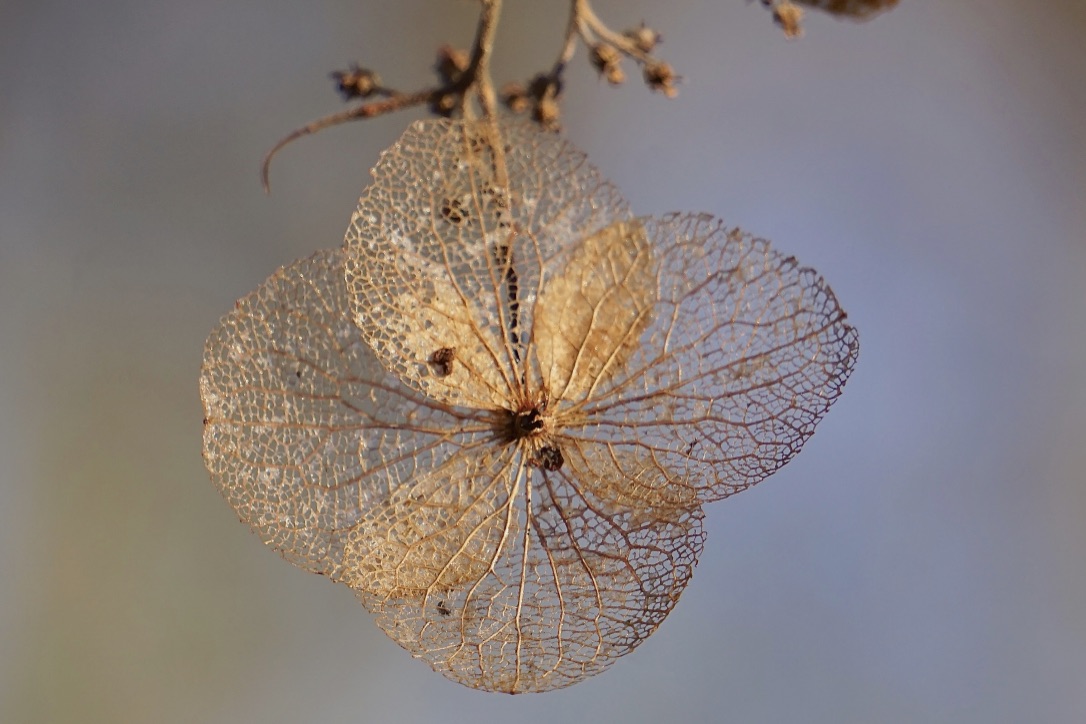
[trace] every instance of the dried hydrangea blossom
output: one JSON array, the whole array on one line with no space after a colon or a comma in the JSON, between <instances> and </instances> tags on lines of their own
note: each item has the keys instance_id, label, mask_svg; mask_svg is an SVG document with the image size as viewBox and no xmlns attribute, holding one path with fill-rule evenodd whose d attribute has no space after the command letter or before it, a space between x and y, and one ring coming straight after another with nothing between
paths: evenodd
<instances>
[{"instance_id":1,"label":"dried hydrangea blossom","mask_svg":"<svg viewBox=\"0 0 1086 724\"><path fill-rule=\"evenodd\" d=\"M382 158L352 220L343 252L323 252L279 271L224 319L208 341L201 387L206 410L205 457L213 478L243 520L288 560L350 586L392 639L454 681L491 691L540 691L567 686L600 672L650 635L673 608L691 573L704 541L701 506L755 484L789 461L839 394L857 356L857 337L822 278L760 241L704 215L633 216L617 192L569 144L526 123L417 122Z\"/></svg>"}]
</instances>

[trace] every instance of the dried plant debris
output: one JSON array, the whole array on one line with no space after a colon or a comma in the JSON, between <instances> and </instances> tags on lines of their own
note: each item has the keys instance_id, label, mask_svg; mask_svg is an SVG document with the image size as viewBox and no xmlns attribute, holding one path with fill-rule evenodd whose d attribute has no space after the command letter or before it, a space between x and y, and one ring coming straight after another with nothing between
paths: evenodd
<instances>
[{"instance_id":1,"label":"dried plant debris","mask_svg":"<svg viewBox=\"0 0 1086 724\"><path fill-rule=\"evenodd\" d=\"M289 561L349 586L390 637L448 678L474 688L512 693L563 688L598 673L645 640L668 615L689 580L704 542L702 506L757 484L795 456L840 392L857 359L857 336L822 277L760 240L702 214L635 217L618 192L567 142L523 120L497 123L434 120L415 123L381 158L347 231L344 249L323 251L280 270L225 317L208 339L200 384L206 415L204 454L211 477L242 520Z\"/></svg>"},{"instance_id":2,"label":"dried plant debris","mask_svg":"<svg viewBox=\"0 0 1086 724\"><path fill-rule=\"evenodd\" d=\"M897 6L898 0L794 0L799 4L831 14L842 17L846 17L857 20L866 20Z\"/></svg>"},{"instance_id":3,"label":"dried plant debris","mask_svg":"<svg viewBox=\"0 0 1086 724\"><path fill-rule=\"evenodd\" d=\"M802 23L804 15L803 6L839 17L860 21L868 20L883 12L891 9L897 5L898 0L760 0L772 13L774 21L783 31L788 38L799 38L803 33Z\"/></svg>"},{"instance_id":4,"label":"dried plant debris","mask_svg":"<svg viewBox=\"0 0 1086 724\"><path fill-rule=\"evenodd\" d=\"M802 26L803 10L796 4L787 0L779 0L771 4L774 21L783 31L787 38L797 38L802 36L803 32Z\"/></svg>"}]
</instances>

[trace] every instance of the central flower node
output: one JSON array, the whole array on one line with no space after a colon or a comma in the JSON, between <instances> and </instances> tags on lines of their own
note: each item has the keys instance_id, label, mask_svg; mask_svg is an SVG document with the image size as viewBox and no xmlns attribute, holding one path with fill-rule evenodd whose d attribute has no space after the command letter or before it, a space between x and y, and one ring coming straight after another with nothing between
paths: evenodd
<instances>
[{"instance_id":1,"label":"central flower node","mask_svg":"<svg viewBox=\"0 0 1086 724\"><path fill-rule=\"evenodd\" d=\"M518 439L532 434L540 430L544 427L543 415L538 407L533 407L526 410L523 410L513 413L510 428L513 439Z\"/></svg>"}]
</instances>

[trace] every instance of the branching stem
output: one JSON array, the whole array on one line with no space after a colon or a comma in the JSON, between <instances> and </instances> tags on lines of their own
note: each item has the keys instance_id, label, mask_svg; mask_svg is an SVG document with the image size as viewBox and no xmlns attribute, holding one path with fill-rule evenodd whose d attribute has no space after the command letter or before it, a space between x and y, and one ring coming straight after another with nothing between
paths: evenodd
<instances>
[{"instance_id":1,"label":"branching stem","mask_svg":"<svg viewBox=\"0 0 1086 724\"><path fill-rule=\"evenodd\" d=\"M562 48L551 72L551 77L557 80L575 53L577 45L577 41L580 36L581 19L587 0L571 0L569 17Z\"/></svg>"},{"instance_id":2,"label":"branching stem","mask_svg":"<svg viewBox=\"0 0 1086 724\"><path fill-rule=\"evenodd\" d=\"M462 113L470 113L467 99L471 90L476 92L484 116L497 122L497 103L490 71L490 62L503 0L480 0L482 6L469 66L463 74L452 82L439 86L430 87L411 93L403 93L387 88L378 89L383 99L366 103L351 109L317 119L291 132L275 144L264 157L261 168L261 179L264 191L270 193L270 164L279 151L297 139L346 122L369 118L425 104L436 105L444 96L454 96Z\"/></svg>"},{"instance_id":3,"label":"branching stem","mask_svg":"<svg viewBox=\"0 0 1086 724\"><path fill-rule=\"evenodd\" d=\"M498 100L491 72L491 62L503 0L479 0L481 8L470 56L456 61L456 51L448 50L438 84L408 94L376 84L361 91L353 89L352 96L365 99L359 106L317 119L291 132L276 143L264 157L261 169L261 181L266 192L270 192L270 164L279 151L297 139L346 122L368 118L427 104L438 114L472 118L477 107L490 126L492 138L497 139ZM641 30L651 32L648 44L639 41L634 30L621 33L611 30L594 11L589 0L569 0L569 17L561 49L550 72L537 76L527 94L535 105L534 115L537 121L551 127L557 127L558 111L557 99L561 92L562 76L580 40L593 49L603 46L615 58L607 68L612 83L621 83L621 72L617 67L618 58L624 56L637 62L644 69L646 82L654 89L674 95L673 81L677 79L670 67L656 59L650 51L659 37L642 26ZM497 179L500 185L505 176L504 160L500 141L494 144ZM376 75L354 66L353 71Z\"/></svg>"},{"instance_id":4,"label":"branching stem","mask_svg":"<svg viewBox=\"0 0 1086 724\"><path fill-rule=\"evenodd\" d=\"M410 94L393 92L384 100L361 105L351 109L326 116L311 122L293 131L281 139L268 151L263 160L261 168L261 182L266 193L270 193L270 184L269 175L271 162L276 154L284 147L297 139L346 122L373 117L419 105L436 100L442 93L442 88L430 88Z\"/></svg>"},{"instance_id":5,"label":"branching stem","mask_svg":"<svg viewBox=\"0 0 1086 724\"><path fill-rule=\"evenodd\" d=\"M490 69L490 63L493 53L493 46L502 6L502 0L481 0L483 6L473 47L472 60L466 75L470 79L468 89L475 87L484 116L488 119L497 119L497 101Z\"/></svg>"}]
</instances>

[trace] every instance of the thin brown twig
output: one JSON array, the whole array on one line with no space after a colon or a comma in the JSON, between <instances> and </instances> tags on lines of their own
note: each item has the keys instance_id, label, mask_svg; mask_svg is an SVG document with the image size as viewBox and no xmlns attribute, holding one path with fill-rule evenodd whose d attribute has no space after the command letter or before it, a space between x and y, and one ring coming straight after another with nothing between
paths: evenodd
<instances>
[{"instance_id":1,"label":"thin brown twig","mask_svg":"<svg viewBox=\"0 0 1086 724\"><path fill-rule=\"evenodd\" d=\"M557 80L573 56L576 50L583 4L586 0L571 0L569 18L567 24L565 36L561 50L550 75Z\"/></svg>"},{"instance_id":2,"label":"thin brown twig","mask_svg":"<svg viewBox=\"0 0 1086 724\"><path fill-rule=\"evenodd\" d=\"M492 80L490 76L490 60L503 0L480 0L482 7L469 67L455 82L443 86L433 87L410 93L400 93L381 87L380 92L385 96L384 100L367 103L348 110L328 115L311 122L293 131L278 141L264 157L261 168L261 182L266 193L270 193L270 164L279 151L297 139L346 122L368 118L424 104L434 104L443 97L453 95L458 96L461 113L468 112L467 97L471 89L475 89L485 117L495 124L497 117L497 104Z\"/></svg>"},{"instance_id":3,"label":"thin brown twig","mask_svg":"<svg viewBox=\"0 0 1086 724\"><path fill-rule=\"evenodd\" d=\"M475 87L485 117L492 120L497 118L497 104L490 69L490 62L493 52L493 47L502 6L502 0L481 0L483 6L473 47L472 60L466 75L469 80L466 90Z\"/></svg>"},{"instance_id":4,"label":"thin brown twig","mask_svg":"<svg viewBox=\"0 0 1086 724\"><path fill-rule=\"evenodd\" d=\"M585 43L589 45L593 42L592 35L642 64L657 62L652 55L641 50L632 39L625 35L614 31L603 22L592 8L589 0L573 0L579 8L578 28L581 36Z\"/></svg>"},{"instance_id":5,"label":"thin brown twig","mask_svg":"<svg viewBox=\"0 0 1086 724\"><path fill-rule=\"evenodd\" d=\"M293 131L279 141L268 151L263 160L261 168L261 180L265 192L270 194L270 164L276 154L284 147L297 139L346 122L368 118L430 102L441 96L446 90L441 88L431 88L409 94L395 93L383 100L359 106L323 117Z\"/></svg>"},{"instance_id":6,"label":"thin brown twig","mask_svg":"<svg viewBox=\"0 0 1086 724\"><path fill-rule=\"evenodd\" d=\"M469 70L471 82L467 90L474 88L485 120L489 130L490 142L494 162L495 180L498 186L504 188L508 186L508 176L504 152L504 145L501 141L498 126L498 107L490 69L490 62L493 52L493 46L502 6L502 0L482 0L483 9L474 46L475 50Z\"/></svg>"},{"instance_id":7,"label":"thin brown twig","mask_svg":"<svg viewBox=\"0 0 1086 724\"><path fill-rule=\"evenodd\" d=\"M652 49L659 40L659 35L642 24L641 28L618 33L614 31L603 22L591 7L590 0L577 0L579 9L578 32L582 40L593 52L593 63L601 73L605 73L611 84L623 83L624 77L617 63L617 58L608 58L617 53L633 60L641 67L644 80L651 89L670 98L677 94L675 84L681 80L672 67L652 54Z\"/></svg>"},{"instance_id":8,"label":"thin brown twig","mask_svg":"<svg viewBox=\"0 0 1086 724\"><path fill-rule=\"evenodd\" d=\"M261 179L265 191L270 193L270 164L279 151L297 139L346 122L373 117L427 103L438 114L447 115L455 112L466 118L473 117L474 101L491 128L493 138L497 138L498 105L491 73L491 60L503 0L479 0L481 9L469 61L455 68L455 72L439 71L440 85L409 93L402 93L377 85L363 94L368 100L354 108L325 116L295 130L277 142L265 156L261 168ZM639 41L633 31L618 33L609 28L594 11L590 0L570 0L568 21L562 47L549 73L537 75L528 90L515 91L523 104L529 93L535 104L534 116L542 124L554 123L558 117L557 98L561 91L562 74L575 53L579 39L598 55L603 48L613 54L617 52L641 65L646 81L653 90L674 96L674 82L679 80L670 66L659 61L650 51L658 38ZM591 59L600 71L613 71L608 77L612 84L622 83L623 77L616 60L610 62L594 55ZM494 143L499 176L504 166L500 143ZM381 100L369 99L373 95L381 96Z\"/></svg>"}]
</instances>

